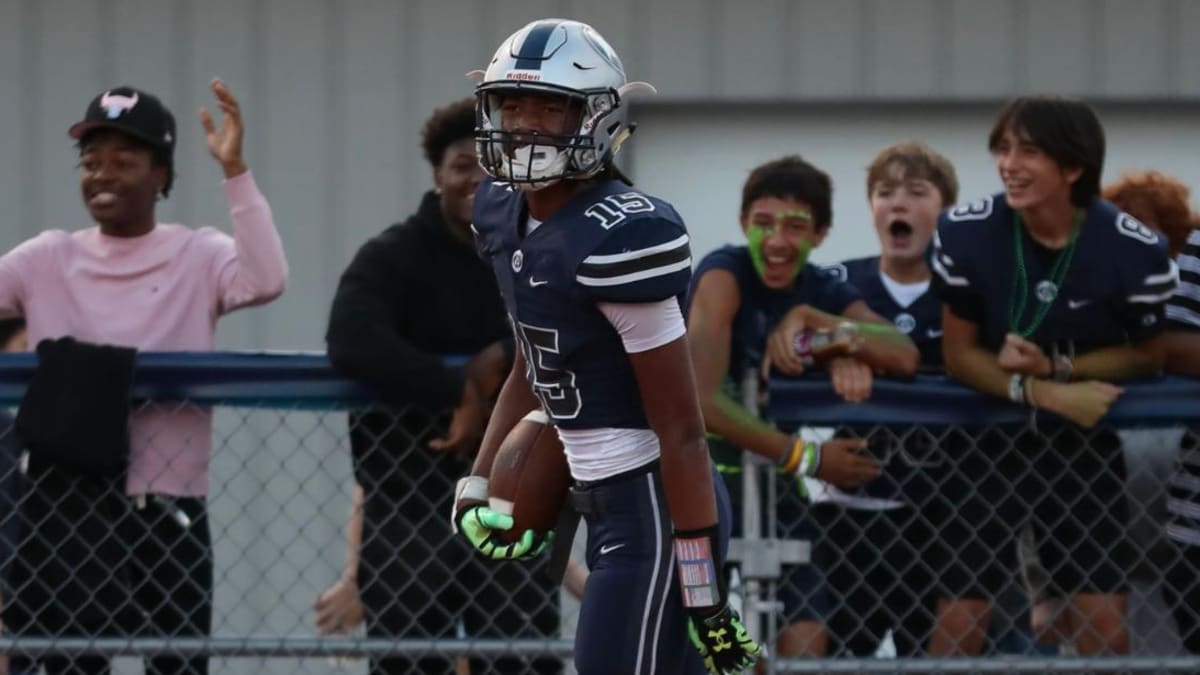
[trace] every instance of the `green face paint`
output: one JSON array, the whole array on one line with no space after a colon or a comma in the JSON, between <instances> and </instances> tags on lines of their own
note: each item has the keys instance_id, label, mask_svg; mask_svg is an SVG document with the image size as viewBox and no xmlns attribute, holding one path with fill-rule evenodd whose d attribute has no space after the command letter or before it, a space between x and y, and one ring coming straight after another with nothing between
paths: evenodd
<instances>
[{"instance_id":1,"label":"green face paint","mask_svg":"<svg viewBox=\"0 0 1200 675\"><path fill-rule=\"evenodd\" d=\"M766 263L764 249L766 239L779 232L785 228L784 220L799 218L811 226L812 217L810 212L802 210L781 211L775 215L775 222L771 225L751 223L747 225L746 231L752 263L761 280L765 278ZM808 237L801 235L796 243L797 259L789 280L794 279L806 263L812 248Z\"/></svg>"}]
</instances>

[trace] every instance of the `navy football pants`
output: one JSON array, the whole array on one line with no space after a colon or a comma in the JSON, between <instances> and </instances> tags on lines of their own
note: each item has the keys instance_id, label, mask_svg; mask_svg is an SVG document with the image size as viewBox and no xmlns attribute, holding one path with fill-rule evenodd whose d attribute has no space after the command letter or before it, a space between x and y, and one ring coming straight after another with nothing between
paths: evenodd
<instances>
[{"instance_id":1,"label":"navy football pants","mask_svg":"<svg viewBox=\"0 0 1200 675\"><path fill-rule=\"evenodd\" d=\"M657 461L646 467L594 483L578 485L571 498L585 518L588 526L587 561L590 571L581 608L575 641L575 662L579 675L702 675L706 672L687 634L687 619L682 603L672 545L672 527L662 487ZM729 500L722 481L714 471L713 480L717 499L721 556L727 553L731 521Z\"/></svg>"}]
</instances>

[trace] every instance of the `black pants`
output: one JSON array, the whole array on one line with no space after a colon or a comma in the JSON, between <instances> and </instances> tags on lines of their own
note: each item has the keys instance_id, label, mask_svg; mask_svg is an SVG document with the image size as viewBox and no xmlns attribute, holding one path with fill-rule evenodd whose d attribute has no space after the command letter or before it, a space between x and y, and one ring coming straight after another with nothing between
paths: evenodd
<instances>
[{"instance_id":1,"label":"black pants","mask_svg":"<svg viewBox=\"0 0 1200 675\"><path fill-rule=\"evenodd\" d=\"M556 638L559 632L559 590L546 578L544 558L536 562L484 560L461 536L454 536L443 509L415 508L406 497L400 505L394 497L375 491L366 494L358 581L365 611L368 636L384 638L507 638ZM560 659L504 656L487 659L471 659L472 675L553 675L563 671ZM454 673L454 659L441 655L392 657L371 661L370 675L396 675L405 674L446 675Z\"/></svg>"},{"instance_id":2,"label":"black pants","mask_svg":"<svg viewBox=\"0 0 1200 675\"><path fill-rule=\"evenodd\" d=\"M872 656L890 628L899 656L923 655L934 621L937 588L932 560L936 557L926 547L937 538L926 515L911 507L882 511L849 509L833 503L820 503L813 508L813 513L822 534L816 539L813 554L814 561L823 572L829 589L831 609L826 619L831 655Z\"/></svg>"},{"instance_id":3,"label":"black pants","mask_svg":"<svg viewBox=\"0 0 1200 675\"><path fill-rule=\"evenodd\" d=\"M203 498L147 499L144 508L122 494L122 480L107 481L68 475L52 468L31 475L32 488L20 506L22 532L7 580L13 587L4 607L5 628L18 636L43 637L203 637L210 632L213 573L210 535ZM111 670L108 657L54 655L39 659L48 675L107 675ZM147 675L204 675L207 671L207 657L185 658L162 653L145 659ZM29 659L13 658L14 669L33 668ZM180 512L191 523L181 524Z\"/></svg>"}]
</instances>

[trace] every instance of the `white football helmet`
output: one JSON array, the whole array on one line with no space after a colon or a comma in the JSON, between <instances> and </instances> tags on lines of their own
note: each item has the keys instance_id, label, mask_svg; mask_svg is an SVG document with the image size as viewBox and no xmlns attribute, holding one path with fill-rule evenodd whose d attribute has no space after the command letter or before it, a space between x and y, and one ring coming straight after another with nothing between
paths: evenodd
<instances>
[{"instance_id":1,"label":"white football helmet","mask_svg":"<svg viewBox=\"0 0 1200 675\"><path fill-rule=\"evenodd\" d=\"M467 75L481 80L476 89L477 105L476 142L479 161L486 174L525 190L538 190L564 179L580 180L592 177L610 165L617 150L633 131L623 95L638 90L653 92L654 88L644 82L627 82L622 62L608 43L591 27L575 20L543 19L528 24L505 40L496 52L486 71L474 71ZM506 97L526 95L564 97L570 109L581 111L577 128L561 135L506 131L501 124L501 106Z\"/></svg>"}]
</instances>

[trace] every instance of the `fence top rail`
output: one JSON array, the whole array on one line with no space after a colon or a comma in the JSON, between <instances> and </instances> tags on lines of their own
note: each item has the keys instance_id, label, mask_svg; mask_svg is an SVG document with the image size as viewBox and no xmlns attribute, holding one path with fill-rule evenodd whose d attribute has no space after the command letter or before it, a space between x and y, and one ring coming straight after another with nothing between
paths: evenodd
<instances>
[{"instance_id":1,"label":"fence top rail","mask_svg":"<svg viewBox=\"0 0 1200 675\"><path fill-rule=\"evenodd\" d=\"M870 399L850 406L834 393L828 379L815 376L792 378L772 378L768 385L769 399L766 415L779 424L785 426L852 424L939 425L971 426L1022 424L1031 420L1031 409L965 387L945 375L920 375L912 380L874 379ZM1122 383L1123 392L1111 408L1105 421L1118 426L1161 426L1200 421L1200 379L1171 376ZM1050 423L1060 418L1044 411L1037 411L1037 420Z\"/></svg>"},{"instance_id":2,"label":"fence top rail","mask_svg":"<svg viewBox=\"0 0 1200 675\"><path fill-rule=\"evenodd\" d=\"M142 352L137 355L133 398L140 400L191 401L199 404L259 407L353 408L380 401L402 402L396 397L345 378L334 370L323 352L222 352ZM769 384L768 416L782 425L885 424L970 425L1021 423L1029 419L1029 411L1003 400L970 390L945 376L921 375L910 381L876 378L870 400L853 406L843 403L823 377L773 378ZM1167 377L1130 383L1111 410L1108 421L1123 425L1171 424L1200 420L1200 379ZM18 405L37 364L36 353L0 354L0 405ZM446 355L447 363L458 366L466 361L462 355Z\"/></svg>"}]
</instances>

